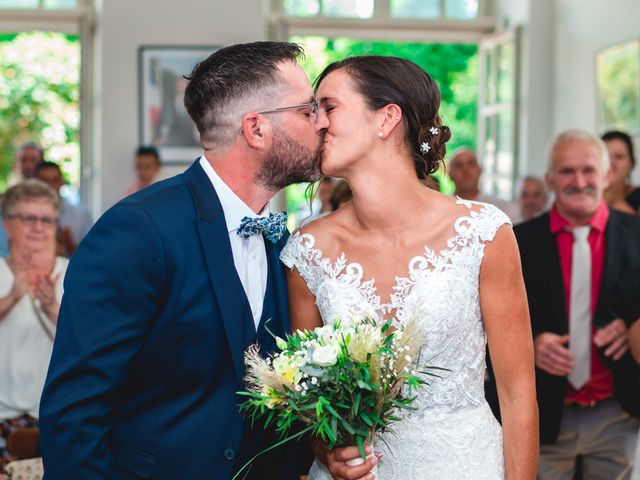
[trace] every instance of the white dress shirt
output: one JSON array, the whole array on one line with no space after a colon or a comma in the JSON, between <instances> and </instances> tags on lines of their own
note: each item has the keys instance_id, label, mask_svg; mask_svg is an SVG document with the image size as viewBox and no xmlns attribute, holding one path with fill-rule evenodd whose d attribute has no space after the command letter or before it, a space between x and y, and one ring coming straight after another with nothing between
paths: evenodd
<instances>
[{"instance_id":1,"label":"white dress shirt","mask_svg":"<svg viewBox=\"0 0 640 480\"><path fill-rule=\"evenodd\" d=\"M266 290L268 271L268 266L263 235L254 235L245 239L236 234L243 217L268 216L270 212L269 204L258 215L238 197L231 189L218 175L204 156L200 156L200 164L209 178L219 198L223 210L229 236L235 267L250 305L256 329L257 330L262 314L264 298Z\"/></svg>"}]
</instances>

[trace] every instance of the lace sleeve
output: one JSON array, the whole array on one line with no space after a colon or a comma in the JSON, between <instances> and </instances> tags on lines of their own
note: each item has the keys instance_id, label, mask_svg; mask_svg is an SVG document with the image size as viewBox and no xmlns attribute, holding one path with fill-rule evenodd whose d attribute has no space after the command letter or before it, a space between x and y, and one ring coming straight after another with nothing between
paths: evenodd
<instances>
[{"instance_id":1,"label":"lace sleeve","mask_svg":"<svg viewBox=\"0 0 640 480\"><path fill-rule=\"evenodd\" d=\"M300 236L299 232L296 232L290 236L280 254L280 259L287 267L292 269L298 266L297 263L299 262L300 252Z\"/></svg>"},{"instance_id":2,"label":"lace sleeve","mask_svg":"<svg viewBox=\"0 0 640 480\"><path fill-rule=\"evenodd\" d=\"M492 204L484 203L478 214L477 229L478 227L478 236L481 241L485 243L493 240L499 229L502 225L512 225L512 223L508 216L501 210Z\"/></svg>"},{"instance_id":3,"label":"lace sleeve","mask_svg":"<svg viewBox=\"0 0 640 480\"><path fill-rule=\"evenodd\" d=\"M289 237L289 239L280 254L280 260L290 269L297 269L300 274L307 284L310 291L315 295L318 281L318 258L319 252L313 248L315 244L315 240L313 236L309 234L303 234L296 232Z\"/></svg>"}]
</instances>

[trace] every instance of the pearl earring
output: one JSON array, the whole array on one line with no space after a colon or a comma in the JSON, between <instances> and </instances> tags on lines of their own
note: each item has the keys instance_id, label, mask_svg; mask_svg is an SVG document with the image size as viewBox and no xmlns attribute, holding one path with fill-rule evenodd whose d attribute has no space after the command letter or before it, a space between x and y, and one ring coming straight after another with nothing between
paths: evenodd
<instances>
[{"instance_id":1,"label":"pearl earring","mask_svg":"<svg viewBox=\"0 0 640 480\"><path fill-rule=\"evenodd\" d=\"M382 138L384 134L383 133L382 131L379 131L378 134L377 134L379 138Z\"/></svg>"}]
</instances>

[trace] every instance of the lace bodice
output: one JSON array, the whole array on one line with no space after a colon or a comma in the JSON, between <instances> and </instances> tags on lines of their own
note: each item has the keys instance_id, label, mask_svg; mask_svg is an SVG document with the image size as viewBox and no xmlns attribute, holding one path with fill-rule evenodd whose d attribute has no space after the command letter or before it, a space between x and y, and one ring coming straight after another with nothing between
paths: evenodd
<instances>
[{"instance_id":1,"label":"lace bodice","mask_svg":"<svg viewBox=\"0 0 640 480\"><path fill-rule=\"evenodd\" d=\"M367 316L384 317L393 311L398 322L403 323L412 315L418 315L426 333L419 366L435 366L447 369L437 381L432 382L431 388L422 389L421 400L432 407L441 406L452 408L460 406L477 405L484 400L483 385L486 343L479 303L479 272L486 243L492 240L501 225L510 223L508 217L495 206L458 199L457 203L467 205L469 213L456 219L454 225L455 235L446 242L446 247L437 253L426 245L423 253L409 261L407 277L397 277L389 303L383 304L376 290L375 279L364 279L362 265L349 262L344 252L334 262L327 258L315 244L315 238L310 234L297 232L292 235L281 254L281 259L288 267L297 269L316 298L316 302L324 323L332 323L335 319Z\"/></svg>"},{"instance_id":2,"label":"lace bodice","mask_svg":"<svg viewBox=\"0 0 640 480\"><path fill-rule=\"evenodd\" d=\"M503 470L501 431L484 400L484 384L486 339L479 300L479 274L486 244L493 240L500 226L511 223L504 213L492 205L458 199L457 203L466 207L468 212L454 220L454 234L438 252L425 245L423 253L410 260L406 276L397 276L388 303L383 303L376 289L376 280L363 278L363 265L350 262L344 252L334 261L324 256L312 234L295 232L281 253L281 259L288 267L297 269L316 299L318 309L325 324L336 320L371 316L387 319L392 312L396 321L402 324L415 314L423 325L424 339L418 367L433 366L447 369L436 373L442 377L429 380L431 384L420 389L416 411L407 416L396 430L403 433L398 437L385 438L392 455L400 458L384 464L382 478L501 478ZM318 473L324 468L316 463L311 478L329 478ZM432 472L428 477L420 475L426 467Z\"/></svg>"}]
</instances>

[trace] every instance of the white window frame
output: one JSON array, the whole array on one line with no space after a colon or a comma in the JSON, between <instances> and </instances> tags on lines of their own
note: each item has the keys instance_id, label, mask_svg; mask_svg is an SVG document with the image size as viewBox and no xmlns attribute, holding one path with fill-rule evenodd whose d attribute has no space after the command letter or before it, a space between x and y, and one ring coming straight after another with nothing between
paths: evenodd
<instances>
[{"instance_id":1,"label":"white window frame","mask_svg":"<svg viewBox=\"0 0 640 480\"><path fill-rule=\"evenodd\" d=\"M352 37L370 40L395 40L425 42L458 43L477 43L485 35L495 30L496 21L493 12L493 0L479 0L477 17L473 19L459 20L442 17L435 19L401 19L390 16L390 0L374 0L374 11L371 18L362 19L323 16L321 12L316 16L298 17L287 15L284 10L284 0L272 0L272 13L269 23L270 38L277 41L285 41L293 35L314 35L330 37ZM440 0L443 5L445 0Z\"/></svg>"},{"instance_id":2,"label":"white window frame","mask_svg":"<svg viewBox=\"0 0 640 480\"><path fill-rule=\"evenodd\" d=\"M0 8L0 33L16 33L35 30L46 31L53 31L67 34L78 35L80 42L80 110L79 140L80 144L80 194L86 207L91 209L95 196L92 187L92 166L90 160L92 156L94 123L93 118L93 89L92 85L93 77L93 38L95 14L91 0L79 0L77 9L45 9L41 0L37 8L8 9Z\"/></svg>"},{"instance_id":3,"label":"white window frame","mask_svg":"<svg viewBox=\"0 0 640 480\"><path fill-rule=\"evenodd\" d=\"M519 149L519 101L521 41L521 30L516 28L485 36L479 44L479 73L477 154L479 163L483 166L483 173L481 179L483 192L500 197L504 200L511 201L515 198L515 183L520 174ZM488 51L494 51L501 46L510 43L514 44L515 51L515 63L513 67L514 73L511 100L506 101L486 102L486 93L488 89L487 79ZM502 195L495 187L496 183L506 178L496 172L497 158L494 158L494 164L490 166L487 163L487 141L489 137L495 138L497 134L497 116L506 112L511 112L513 123L513 129L511 133L511 144L512 169L510 178L511 188L510 195ZM496 60L492 65L494 79L498 83L498 66ZM492 132L487 132L486 121L492 121Z\"/></svg>"}]
</instances>

